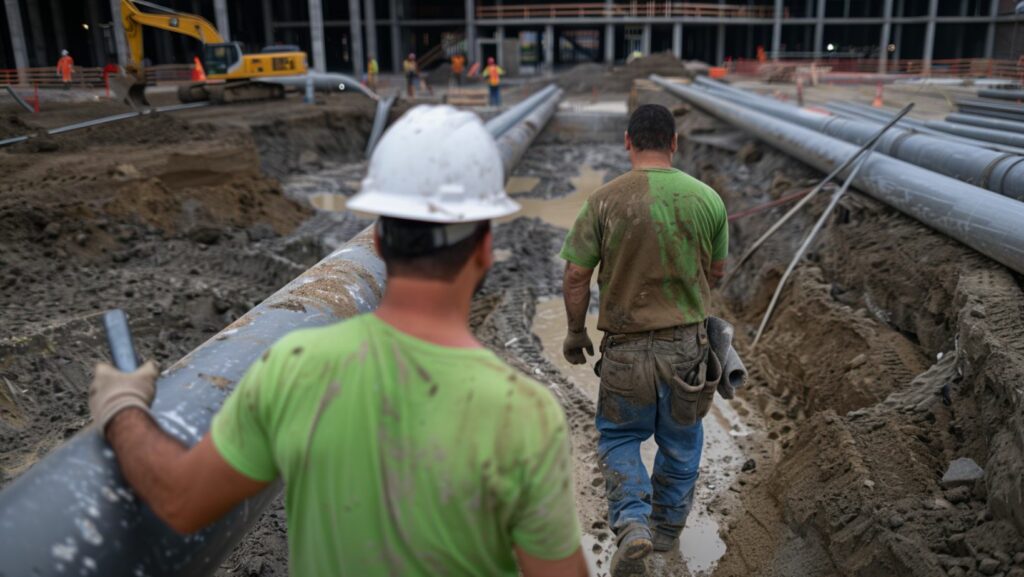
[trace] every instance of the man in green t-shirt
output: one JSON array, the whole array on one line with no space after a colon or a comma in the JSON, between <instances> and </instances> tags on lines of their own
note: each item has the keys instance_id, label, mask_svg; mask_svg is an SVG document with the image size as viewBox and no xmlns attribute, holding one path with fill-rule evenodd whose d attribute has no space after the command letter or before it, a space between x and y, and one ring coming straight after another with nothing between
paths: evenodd
<instances>
[{"instance_id":1,"label":"man in green t-shirt","mask_svg":"<svg viewBox=\"0 0 1024 577\"><path fill-rule=\"evenodd\" d=\"M198 530L280 477L285 483L292 576L479 575L576 576L587 575L575 509L567 424L560 406L547 388L512 369L475 339L468 327L471 298L493 262L490 220L515 213L520 207L505 195L497 147L476 116L446 107L416 107L395 123L376 148L361 193L350 200L348 208L382 215L376 226L376 245L387 267L387 286L377 312L332 325L296 331L281 339L253 364L213 420L210 433L189 450L161 430L148 414L156 373L152 365L129 375L101 365L91 388L90 410L114 449L126 480L159 517L181 533ZM456 151L480 171L465 171L446 162Z\"/></svg>"},{"instance_id":2,"label":"man in green t-shirt","mask_svg":"<svg viewBox=\"0 0 1024 577\"><path fill-rule=\"evenodd\" d=\"M705 321L712 283L722 275L729 245L725 205L713 189L671 166L677 143L674 118L665 107L645 104L632 113L625 138L633 169L602 187L586 201L560 253L567 263L563 288L569 328L563 351L569 363L585 363L584 349L593 356L593 347L585 328L593 270L599 265L600 306L598 328L605 333L597 369L601 378L598 406L599 454L605 474L610 523L619 540L611 569L613 577L645 574L645 559L651 551L667 551L675 547L692 504L703 442L702 417L708 412L721 372L709 351ZM651 479L640 458L640 444L653 434L659 448Z\"/></svg>"}]
</instances>

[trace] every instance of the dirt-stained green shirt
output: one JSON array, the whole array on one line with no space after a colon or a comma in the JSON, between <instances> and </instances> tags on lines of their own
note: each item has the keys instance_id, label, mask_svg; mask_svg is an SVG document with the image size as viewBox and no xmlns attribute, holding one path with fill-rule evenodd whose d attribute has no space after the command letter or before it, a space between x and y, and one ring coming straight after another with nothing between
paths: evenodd
<instances>
[{"instance_id":1,"label":"dirt-stained green shirt","mask_svg":"<svg viewBox=\"0 0 1024 577\"><path fill-rule=\"evenodd\" d=\"M701 322L706 318L710 290L709 279L712 262L726 259L728 252L728 222L724 203L714 190L698 180L677 169L645 169L631 171L613 180L594 192L581 209L560 253L561 258L590 270L599 266L600 309L598 329L613 333L633 333Z\"/></svg>"},{"instance_id":2,"label":"dirt-stained green shirt","mask_svg":"<svg viewBox=\"0 0 1024 577\"><path fill-rule=\"evenodd\" d=\"M517 575L513 546L541 559L565 559L581 545L575 510L567 427L563 412L548 389L510 368L489 350L443 347L408 336L371 314L333 325L291 333L273 346L247 373L213 421L211 438L222 457L241 474L263 481L285 478L291 574L298 577L339 576Z\"/></svg>"}]
</instances>

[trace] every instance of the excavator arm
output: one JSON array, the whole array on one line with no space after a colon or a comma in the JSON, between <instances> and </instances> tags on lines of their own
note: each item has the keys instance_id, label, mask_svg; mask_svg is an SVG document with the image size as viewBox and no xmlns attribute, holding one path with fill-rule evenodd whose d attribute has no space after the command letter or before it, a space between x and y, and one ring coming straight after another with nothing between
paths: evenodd
<instances>
[{"instance_id":1,"label":"excavator arm","mask_svg":"<svg viewBox=\"0 0 1024 577\"><path fill-rule=\"evenodd\" d=\"M205 44L214 43L223 43L224 39L210 22L199 16L175 11L162 6L141 0L121 0L122 19L131 55L131 64L136 68L140 67L144 57L143 38L143 27L147 26L192 37ZM148 8L150 12L143 12L140 7Z\"/></svg>"}]
</instances>

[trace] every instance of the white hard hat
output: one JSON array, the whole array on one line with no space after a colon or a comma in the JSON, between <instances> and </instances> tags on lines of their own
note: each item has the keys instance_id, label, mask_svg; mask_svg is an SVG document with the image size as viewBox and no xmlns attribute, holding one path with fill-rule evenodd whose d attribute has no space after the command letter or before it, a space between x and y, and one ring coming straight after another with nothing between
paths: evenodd
<instances>
[{"instance_id":1,"label":"white hard hat","mask_svg":"<svg viewBox=\"0 0 1024 577\"><path fill-rule=\"evenodd\" d=\"M64 49L62 49L61 52L61 54L65 56L69 54L68 50Z\"/></svg>"},{"instance_id":2,"label":"white hard hat","mask_svg":"<svg viewBox=\"0 0 1024 577\"><path fill-rule=\"evenodd\" d=\"M459 111L450 106L434 106L420 105L408 111L385 133L373 153L360 192L348 201L347 209L382 216L437 223L458 223L482 221L508 216L521 209L505 192L502 160L494 140L475 114Z\"/></svg>"}]
</instances>

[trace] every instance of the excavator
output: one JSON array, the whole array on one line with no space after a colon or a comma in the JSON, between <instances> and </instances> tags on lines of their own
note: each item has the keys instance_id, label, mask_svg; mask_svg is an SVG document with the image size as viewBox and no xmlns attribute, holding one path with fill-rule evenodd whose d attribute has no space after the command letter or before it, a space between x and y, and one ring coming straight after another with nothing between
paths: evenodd
<instances>
[{"instance_id":1,"label":"excavator","mask_svg":"<svg viewBox=\"0 0 1024 577\"><path fill-rule=\"evenodd\" d=\"M278 98L284 97L284 86L259 80L276 77L290 77L307 74L307 54L301 51L268 47L261 53L244 54L240 42L226 42L211 22L199 16L176 11L144 0L121 0L121 14L131 58L123 84L114 87L132 106L141 107L149 105L145 95L143 28L147 26L192 37L203 43L203 59L208 81L179 86L178 97L183 102L211 101L218 104Z\"/></svg>"}]
</instances>

